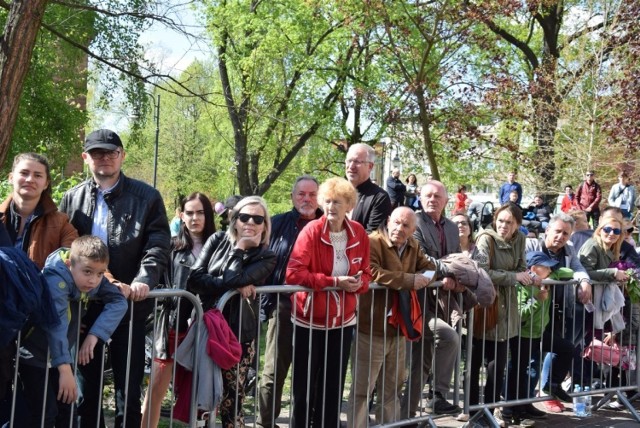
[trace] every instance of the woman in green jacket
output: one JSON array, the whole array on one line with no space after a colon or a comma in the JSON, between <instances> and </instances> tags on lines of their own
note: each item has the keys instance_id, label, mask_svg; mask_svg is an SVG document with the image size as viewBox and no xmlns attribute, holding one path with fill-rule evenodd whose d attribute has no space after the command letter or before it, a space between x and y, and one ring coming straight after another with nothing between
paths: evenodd
<instances>
[{"instance_id":1,"label":"woman in green jacket","mask_svg":"<svg viewBox=\"0 0 640 428\"><path fill-rule=\"evenodd\" d=\"M517 301L516 284L531 285L535 280L526 272L525 251L525 236L518 230L522 222L522 211L515 204L505 204L496 211L491 229L486 229L476 239L477 252L474 257L478 264L487 271L497 291L498 306L497 323L493 327L473 332L474 338L470 356L471 362L469 373L471 382L470 395L470 405L478 404L480 392L480 371L485 359L487 364L487 379L484 390L484 403L490 403L499 401L503 385L504 373L507 361L509 339L518 335L520 320Z\"/></svg>"}]
</instances>

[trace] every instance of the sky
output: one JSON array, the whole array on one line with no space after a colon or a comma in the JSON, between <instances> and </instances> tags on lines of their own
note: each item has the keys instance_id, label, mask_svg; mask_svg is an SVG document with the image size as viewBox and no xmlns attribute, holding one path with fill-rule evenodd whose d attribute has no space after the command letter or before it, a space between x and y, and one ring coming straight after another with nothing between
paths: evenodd
<instances>
[{"instance_id":1,"label":"sky","mask_svg":"<svg viewBox=\"0 0 640 428\"><path fill-rule=\"evenodd\" d=\"M189 66L195 59L204 59L210 57L212 50L210 43L204 34L206 28L198 21L197 12L192 9L192 0L170 0L165 10L155 14L161 14L185 30L189 35L173 29L162 23L156 22L146 31L142 35L139 41L141 45L145 47L145 57L157 65L161 73L177 76ZM129 128L130 112L113 110L97 112L97 119L100 123L95 125L121 132Z\"/></svg>"}]
</instances>

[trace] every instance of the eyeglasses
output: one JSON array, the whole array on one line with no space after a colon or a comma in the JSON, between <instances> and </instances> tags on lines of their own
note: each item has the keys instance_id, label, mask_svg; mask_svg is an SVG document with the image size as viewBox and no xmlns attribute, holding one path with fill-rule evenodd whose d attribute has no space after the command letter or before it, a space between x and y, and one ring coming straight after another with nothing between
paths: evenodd
<instances>
[{"instance_id":1,"label":"eyeglasses","mask_svg":"<svg viewBox=\"0 0 640 428\"><path fill-rule=\"evenodd\" d=\"M632 233L634 230L634 228L632 227L627 229L626 230L627 233Z\"/></svg>"},{"instance_id":2,"label":"eyeglasses","mask_svg":"<svg viewBox=\"0 0 640 428\"><path fill-rule=\"evenodd\" d=\"M592 176L595 174L591 173L587 173L584 175L588 176Z\"/></svg>"},{"instance_id":3,"label":"eyeglasses","mask_svg":"<svg viewBox=\"0 0 640 428\"><path fill-rule=\"evenodd\" d=\"M348 159L344 161L346 166L354 165L357 167L359 167L365 164L368 164L372 162L366 161L362 161L355 159Z\"/></svg>"},{"instance_id":4,"label":"eyeglasses","mask_svg":"<svg viewBox=\"0 0 640 428\"><path fill-rule=\"evenodd\" d=\"M466 221L457 221L459 222L454 222L456 225L461 226L469 226L469 223Z\"/></svg>"},{"instance_id":5,"label":"eyeglasses","mask_svg":"<svg viewBox=\"0 0 640 428\"><path fill-rule=\"evenodd\" d=\"M265 220L265 216L247 214L245 213L241 213L238 215L238 219L243 223L248 223L251 218L256 225L262 225Z\"/></svg>"},{"instance_id":6,"label":"eyeglasses","mask_svg":"<svg viewBox=\"0 0 640 428\"><path fill-rule=\"evenodd\" d=\"M100 160L105 158L113 160L118 158L120 154L120 150L92 150L87 154L93 159Z\"/></svg>"},{"instance_id":7,"label":"eyeglasses","mask_svg":"<svg viewBox=\"0 0 640 428\"><path fill-rule=\"evenodd\" d=\"M615 235L620 235L621 233L621 229L619 228L613 228L608 226L602 228L602 231L607 234L613 233Z\"/></svg>"}]
</instances>

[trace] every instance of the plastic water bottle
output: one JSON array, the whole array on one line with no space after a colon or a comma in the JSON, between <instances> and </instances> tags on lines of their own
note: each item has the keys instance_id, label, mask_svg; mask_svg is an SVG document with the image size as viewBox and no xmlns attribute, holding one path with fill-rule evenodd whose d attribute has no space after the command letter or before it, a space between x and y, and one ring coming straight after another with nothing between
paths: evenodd
<instances>
[{"instance_id":1,"label":"plastic water bottle","mask_svg":"<svg viewBox=\"0 0 640 428\"><path fill-rule=\"evenodd\" d=\"M586 417L586 409L585 396L573 397L573 404L574 414L578 417ZM581 386L577 383L574 387L574 392L578 393L582 391Z\"/></svg>"},{"instance_id":2,"label":"plastic water bottle","mask_svg":"<svg viewBox=\"0 0 640 428\"><path fill-rule=\"evenodd\" d=\"M592 415L591 408L592 403L592 399L591 395L588 395L582 398L586 399L585 400L585 416L590 416ZM584 391L586 392L590 392L590 388L589 386L585 386Z\"/></svg>"}]
</instances>

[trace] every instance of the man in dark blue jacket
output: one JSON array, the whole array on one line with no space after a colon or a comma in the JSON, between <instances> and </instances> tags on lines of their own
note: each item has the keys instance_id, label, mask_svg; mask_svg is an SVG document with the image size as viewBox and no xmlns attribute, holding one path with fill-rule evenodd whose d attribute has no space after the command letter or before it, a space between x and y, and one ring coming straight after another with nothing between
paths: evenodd
<instances>
[{"instance_id":1,"label":"man in dark blue jacket","mask_svg":"<svg viewBox=\"0 0 640 428\"><path fill-rule=\"evenodd\" d=\"M260 427L273 427L280 412L283 386L292 361L292 349L293 327L291 321L291 302L288 294L262 294L261 311L268 320L268 328L266 338L264 366L259 389L259 411L256 424ZM321 217L323 213L318 206L317 196L319 184L313 176L304 175L296 178L291 195L294 208L290 211L273 217L270 244L269 248L277 254L277 263L272 275L266 280L265 285L284 285L286 269L293 246L301 230L311 221Z\"/></svg>"}]
</instances>

